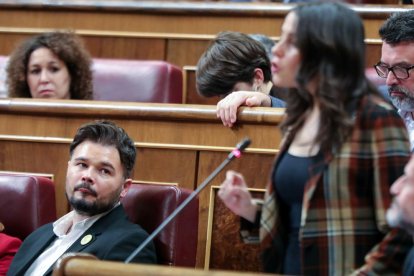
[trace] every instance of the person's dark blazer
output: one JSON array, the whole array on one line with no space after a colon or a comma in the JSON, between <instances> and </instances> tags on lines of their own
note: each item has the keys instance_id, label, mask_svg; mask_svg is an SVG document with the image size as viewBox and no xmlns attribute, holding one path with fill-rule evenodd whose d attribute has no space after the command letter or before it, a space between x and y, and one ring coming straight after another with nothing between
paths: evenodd
<instances>
[{"instance_id":1,"label":"person's dark blazer","mask_svg":"<svg viewBox=\"0 0 414 276\"><path fill-rule=\"evenodd\" d=\"M80 252L93 254L98 258L102 260L124 261L149 235L139 226L130 222L127 218L124 208L120 205L98 220L87 230L80 237L65 253L70 252ZM41 253L55 240L56 236L53 231L53 225L50 223L41 227L28 236L24 241L14 258L7 275L24 275L25 272ZM132 262L141 263L156 263L156 255L154 246L151 242ZM87 235L92 235L92 240L83 246L80 241ZM45 275L51 275L54 266L51 266Z\"/></svg>"}]
</instances>

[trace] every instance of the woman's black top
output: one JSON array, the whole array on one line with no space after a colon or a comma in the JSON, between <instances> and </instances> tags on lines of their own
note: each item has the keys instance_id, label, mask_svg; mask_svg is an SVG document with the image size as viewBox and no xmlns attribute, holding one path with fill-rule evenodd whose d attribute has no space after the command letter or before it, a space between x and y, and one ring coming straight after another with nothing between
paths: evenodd
<instances>
[{"instance_id":1,"label":"woman's black top","mask_svg":"<svg viewBox=\"0 0 414 276\"><path fill-rule=\"evenodd\" d=\"M309 178L309 167L316 162L318 156L306 157L293 156L287 152L279 160L277 168L274 169L272 181L279 205L281 218L288 234L286 242L286 251L283 266L283 273L291 275L301 275L301 261L299 235L303 197L305 184Z\"/></svg>"}]
</instances>

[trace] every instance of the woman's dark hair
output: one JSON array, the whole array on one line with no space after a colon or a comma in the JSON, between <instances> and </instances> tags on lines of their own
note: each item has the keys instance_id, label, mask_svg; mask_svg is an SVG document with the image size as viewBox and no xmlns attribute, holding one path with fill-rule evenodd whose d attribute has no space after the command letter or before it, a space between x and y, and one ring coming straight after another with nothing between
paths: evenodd
<instances>
[{"instance_id":1,"label":"woman's dark hair","mask_svg":"<svg viewBox=\"0 0 414 276\"><path fill-rule=\"evenodd\" d=\"M351 131L353 114L362 95L369 94L378 94L377 90L368 82L365 76L365 57L364 28L361 18L352 10L343 4L330 2L300 4L292 10L297 19L297 26L295 38L295 43L301 55L301 63L296 78L298 87L288 93L287 101L286 118L280 127L284 132L294 136L312 109L314 101L307 87L312 81L316 81L317 85L314 97L319 101L321 112L320 126L315 140L320 143L322 151L340 147Z\"/></svg>"},{"instance_id":2,"label":"woman's dark hair","mask_svg":"<svg viewBox=\"0 0 414 276\"><path fill-rule=\"evenodd\" d=\"M237 32L220 32L217 36L210 44L206 51L202 55L197 64L196 77L196 84L198 92L203 96L207 97L216 96L223 96L231 92L234 86L238 82L245 82L253 84L254 72L255 68L259 68L263 71L264 77L264 81L267 82L271 80L270 62L263 45L257 41L245 34Z\"/></svg>"},{"instance_id":3,"label":"woman's dark hair","mask_svg":"<svg viewBox=\"0 0 414 276\"><path fill-rule=\"evenodd\" d=\"M29 38L17 47L10 57L7 67L7 79L8 93L9 97L32 98L27 81L27 77L28 63L32 52L40 48L47 48L61 60L66 66L71 77L70 90L70 99L92 99L92 73L91 68L92 60L81 39L75 33L69 32L51 32L45 33Z\"/></svg>"}]
</instances>

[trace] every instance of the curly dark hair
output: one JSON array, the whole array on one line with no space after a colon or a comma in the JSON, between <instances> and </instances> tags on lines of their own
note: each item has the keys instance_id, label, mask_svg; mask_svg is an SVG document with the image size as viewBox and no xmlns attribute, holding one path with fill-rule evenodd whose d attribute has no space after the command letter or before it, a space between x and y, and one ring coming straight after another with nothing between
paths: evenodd
<instances>
[{"instance_id":1,"label":"curly dark hair","mask_svg":"<svg viewBox=\"0 0 414 276\"><path fill-rule=\"evenodd\" d=\"M379 95L375 87L365 77L365 58L364 27L361 19L356 12L341 3L327 2L299 4L291 11L297 16L296 45L301 55L302 61L296 79L299 87L288 92L286 118L281 125L282 132L289 133L290 140L296 134L313 108L314 100L306 86L315 78L319 81L315 96L318 98L321 110L321 125L315 140L319 142L322 150L334 150L340 148L343 142L348 138L352 128L352 118L361 98L365 95Z\"/></svg>"},{"instance_id":2,"label":"curly dark hair","mask_svg":"<svg viewBox=\"0 0 414 276\"><path fill-rule=\"evenodd\" d=\"M46 48L50 50L61 60L65 63L71 78L70 89L70 99L92 99L93 90L91 64L92 60L80 37L70 31L57 31L51 32L43 33L28 39L19 45L11 55L7 67L7 79L8 93L9 97L27 98L31 98L30 90L26 80L27 76L27 66L32 52L40 48Z\"/></svg>"}]
</instances>

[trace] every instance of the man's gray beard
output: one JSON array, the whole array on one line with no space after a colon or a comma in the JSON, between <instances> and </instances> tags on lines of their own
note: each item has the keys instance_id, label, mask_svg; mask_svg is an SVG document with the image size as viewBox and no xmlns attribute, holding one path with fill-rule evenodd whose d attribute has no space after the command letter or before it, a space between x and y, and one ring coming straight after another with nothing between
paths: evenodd
<instances>
[{"instance_id":1,"label":"man's gray beard","mask_svg":"<svg viewBox=\"0 0 414 276\"><path fill-rule=\"evenodd\" d=\"M394 210L399 207L389 207L394 209L393 210L389 209L386 213L386 219L389 226L403 229L407 232L414 237L414 222L407 221L400 211L400 209ZM397 213L394 216L393 213Z\"/></svg>"},{"instance_id":2,"label":"man's gray beard","mask_svg":"<svg viewBox=\"0 0 414 276\"><path fill-rule=\"evenodd\" d=\"M400 86L390 86L388 90L389 95L393 105L398 109L405 111L414 111L414 97L410 96L414 93L412 93L405 88ZM402 99L399 97L391 97L391 91L395 91L403 93L407 96Z\"/></svg>"}]
</instances>

